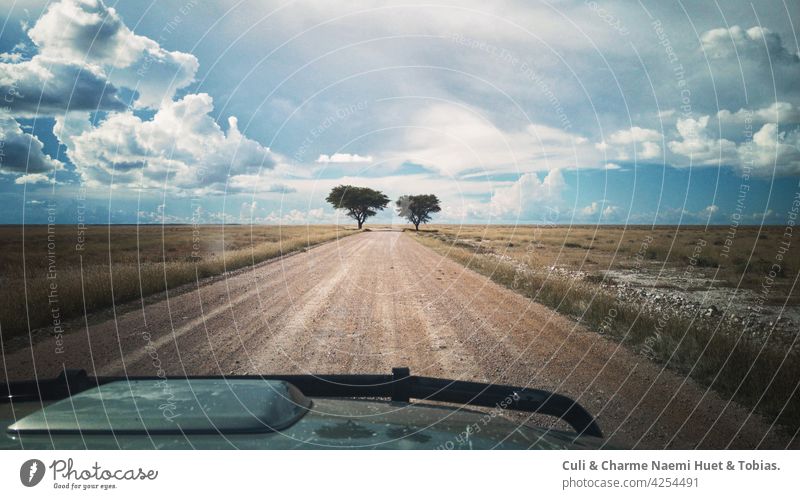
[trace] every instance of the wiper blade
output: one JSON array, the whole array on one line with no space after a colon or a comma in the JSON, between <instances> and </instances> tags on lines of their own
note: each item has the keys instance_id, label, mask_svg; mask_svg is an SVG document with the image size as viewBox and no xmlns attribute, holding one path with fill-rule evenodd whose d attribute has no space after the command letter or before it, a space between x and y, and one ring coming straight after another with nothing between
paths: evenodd
<instances>
[{"instance_id":1,"label":"wiper blade","mask_svg":"<svg viewBox=\"0 0 800 499\"><path fill-rule=\"evenodd\" d=\"M281 375L217 376L170 376L165 379L263 379L285 381L295 386L307 397L334 397L345 398L364 397L389 398L393 401L408 403L412 399L462 404L483 407L498 407L503 409L542 414L559 418L567 423L581 436L603 437L602 431L592 415L577 402L571 398L545 390L417 376L412 376L408 368L394 368L392 374L382 375L367 374L351 375ZM164 379L156 377L91 377L83 370L66 370L59 377L50 379L7 383L0 386L0 397L7 402L58 400L97 386L115 381Z\"/></svg>"}]
</instances>

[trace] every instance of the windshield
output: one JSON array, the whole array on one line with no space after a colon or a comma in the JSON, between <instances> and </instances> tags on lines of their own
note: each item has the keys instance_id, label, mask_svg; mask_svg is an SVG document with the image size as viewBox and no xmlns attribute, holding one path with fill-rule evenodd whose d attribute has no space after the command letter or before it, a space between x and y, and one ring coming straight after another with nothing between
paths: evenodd
<instances>
[{"instance_id":1,"label":"windshield","mask_svg":"<svg viewBox=\"0 0 800 499\"><path fill-rule=\"evenodd\" d=\"M799 254L794 228L798 216L800 68L785 15L765 14L763 32L749 19L704 18L695 26L665 18L655 24L642 9L616 26L597 18L605 34L590 42L575 25L546 13L534 37L518 20L540 18L535 9L492 20L467 9L445 18L431 5L346 14L325 28L330 12L293 5L271 17L269 30L258 26L266 7L218 19L215 8L195 4L154 17L134 2L116 6L60 0L23 21L16 9L5 14L14 28L0 32L0 88L6 99L1 113L0 314L4 382L52 378L71 367L95 376L133 377L238 376L293 374L385 374L400 366L419 376L545 390L574 399L596 418L611 446L655 448L797 447L800 421ZM497 414L515 423L571 429L567 424L501 407ZM765 46L777 68L768 79Z\"/></svg>"}]
</instances>

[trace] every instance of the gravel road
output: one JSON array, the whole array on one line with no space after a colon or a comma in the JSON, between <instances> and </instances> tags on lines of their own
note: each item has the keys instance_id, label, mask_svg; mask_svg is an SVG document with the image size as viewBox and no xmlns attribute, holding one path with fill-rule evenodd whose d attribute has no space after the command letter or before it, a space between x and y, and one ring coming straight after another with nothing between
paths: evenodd
<instances>
[{"instance_id":1,"label":"gravel road","mask_svg":"<svg viewBox=\"0 0 800 499\"><path fill-rule=\"evenodd\" d=\"M98 374L156 375L160 367L168 374L341 373L388 373L393 366L409 366L413 374L545 388L571 396L596 415L608 439L618 446L644 448L769 448L798 447L798 440L768 427L758 416L590 331L571 320L504 288L419 244L402 233L373 231L341 239L222 279L213 280L136 309L120 311L110 319L71 326L62 339L44 336L32 348L19 348L4 355L4 377L54 376L64 366L81 367Z\"/></svg>"}]
</instances>

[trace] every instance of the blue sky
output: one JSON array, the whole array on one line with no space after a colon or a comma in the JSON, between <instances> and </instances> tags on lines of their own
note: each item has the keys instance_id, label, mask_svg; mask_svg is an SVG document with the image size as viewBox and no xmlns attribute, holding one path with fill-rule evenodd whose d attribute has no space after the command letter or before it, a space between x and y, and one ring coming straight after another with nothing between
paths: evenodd
<instances>
[{"instance_id":1,"label":"blue sky","mask_svg":"<svg viewBox=\"0 0 800 499\"><path fill-rule=\"evenodd\" d=\"M104 2L89 0L19 1L4 9L0 40L0 153L0 223L43 223L53 213L58 223L74 223L80 214L91 223L315 223L346 222L323 201L330 188L341 183L376 187L394 199L403 194L436 193L444 204L437 221L456 223L727 223L782 224L800 187L800 49L796 32L798 7L789 1L695 3L590 1L510 2L230 1ZM373 220L399 223L390 209Z\"/></svg>"}]
</instances>

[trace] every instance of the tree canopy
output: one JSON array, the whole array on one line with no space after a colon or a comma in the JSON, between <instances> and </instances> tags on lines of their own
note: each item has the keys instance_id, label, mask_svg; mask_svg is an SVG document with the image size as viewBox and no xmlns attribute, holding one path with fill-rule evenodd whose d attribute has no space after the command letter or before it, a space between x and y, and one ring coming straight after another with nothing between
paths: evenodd
<instances>
[{"instance_id":1,"label":"tree canopy","mask_svg":"<svg viewBox=\"0 0 800 499\"><path fill-rule=\"evenodd\" d=\"M340 185L333 188L325 200L335 208L344 210L348 216L357 221L359 230L361 229L365 220L370 217L375 215L386 207L390 200L382 192L365 187L358 187L350 185Z\"/></svg>"},{"instance_id":2,"label":"tree canopy","mask_svg":"<svg viewBox=\"0 0 800 499\"><path fill-rule=\"evenodd\" d=\"M414 225L418 232L420 223L426 223L431 220L431 214L440 212L441 208L440 203L436 195L430 194L422 195L403 195L396 201L397 211L398 215L405 218Z\"/></svg>"}]
</instances>

